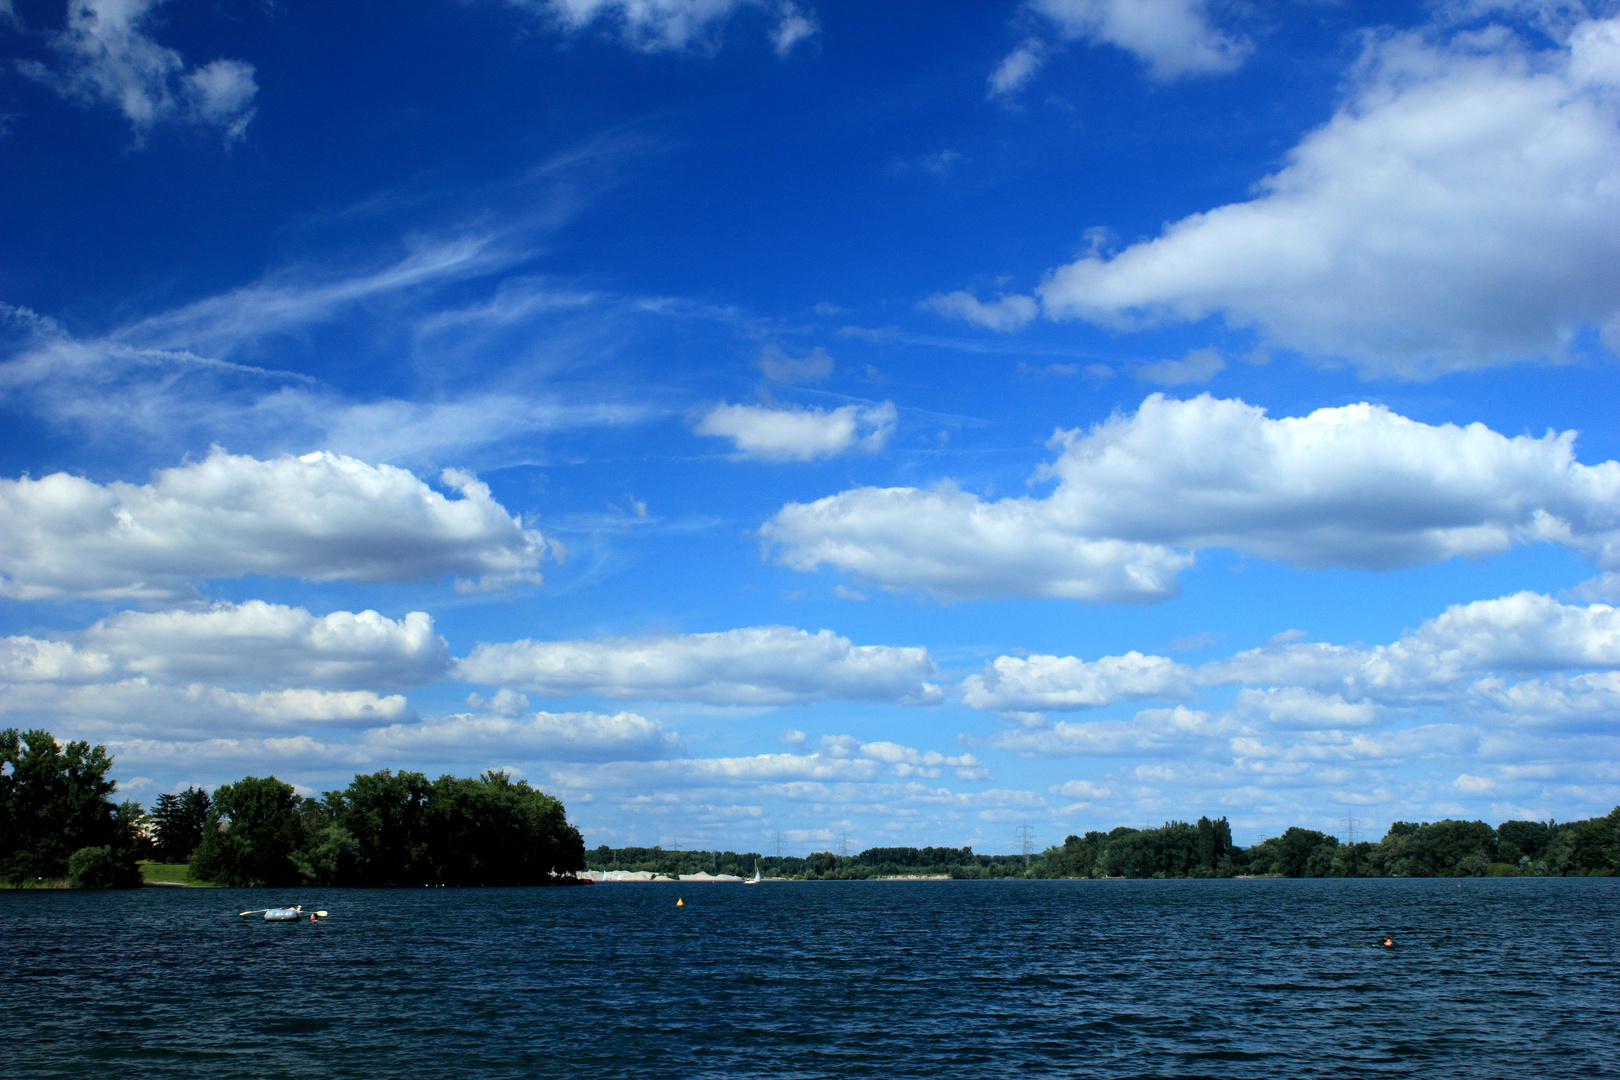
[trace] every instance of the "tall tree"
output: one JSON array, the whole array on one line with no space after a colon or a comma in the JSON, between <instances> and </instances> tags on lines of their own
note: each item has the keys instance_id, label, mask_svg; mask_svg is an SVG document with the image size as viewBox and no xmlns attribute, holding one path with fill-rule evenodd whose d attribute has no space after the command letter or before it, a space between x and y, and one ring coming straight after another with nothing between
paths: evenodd
<instances>
[{"instance_id":1,"label":"tall tree","mask_svg":"<svg viewBox=\"0 0 1620 1080\"><path fill-rule=\"evenodd\" d=\"M68 877L70 857L84 849L107 849L99 865L108 868L95 876L98 883L122 885L137 884L135 821L141 816L138 804L116 805L112 800L117 784L106 776L113 763L104 746L75 740L62 747L47 730L0 730L0 875L12 881Z\"/></svg>"},{"instance_id":2,"label":"tall tree","mask_svg":"<svg viewBox=\"0 0 1620 1080\"><path fill-rule=\"evenodd\" d=\"M152 814L156 832L155 853L159 862L173 863L189 861L192 853L200 842L212 803L207 791L189 786L184 793L176 794L167 793L160 795Z\"/></svg>"},{"instance_id":3,"label":"tall tree","mask_svg":"<svg viewBox=\"0 0 1620 1080\"><path fill-rule=\"evenodd\" d=\"M299 884L304 880L295 857L304 846L304 827L298 811L301 800L292 787L271 776L262 779L250 776L234 784L220 786L213 795L213 807L192 863L192 875L206 881L235 886L275 886Z\"/></svg>"}]
</instances>

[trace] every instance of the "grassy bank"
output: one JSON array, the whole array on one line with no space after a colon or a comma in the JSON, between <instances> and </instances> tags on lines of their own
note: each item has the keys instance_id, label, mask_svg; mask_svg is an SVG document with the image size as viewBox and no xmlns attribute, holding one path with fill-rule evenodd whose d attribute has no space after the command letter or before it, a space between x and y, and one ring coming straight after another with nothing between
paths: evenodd
<instances>
[{"instance_id":1,"label":"grassy bank","mask_svg":"<svg viewBox=\"0 0 1620 1080\"><path fill-rule=\"evenodd\" d=\"M204 882L194 881L191 876L189 864L166 864L142 860L139 864L144 883L150 885L171 885L201 887L213 887Z\"/></svg>"}]
</instances>

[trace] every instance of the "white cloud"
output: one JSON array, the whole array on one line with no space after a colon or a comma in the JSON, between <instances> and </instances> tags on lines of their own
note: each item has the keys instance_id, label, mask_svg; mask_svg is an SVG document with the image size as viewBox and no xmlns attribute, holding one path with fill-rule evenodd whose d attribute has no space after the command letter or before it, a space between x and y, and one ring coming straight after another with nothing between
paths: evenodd
<instances>
[{"instance_id":1,"label":"white cloud","mask_svg":"<svg viewBox=\"0 0 1620 1080\"><path fill-rule=\"evenodd\" d=\"M1050 444L1061 453L1036 476L1060 481L1050 497L986 500L954 488L857 488L807 504L787 504L760 532L787 565L807 572L825 563L869 578L888 589L920 588L946 599L1016 594L1107 602L1153 602L1176 594L1176 576L1198 548L1225 547L1306 567L1343 566L1382 570L1499 553L1517 543L1558 542L1607 567L1620 561L1620 462L1586 466L1574 459L1574 434L1505 437L1479 424L1430 426L1368 404L1318 410L1307 416L1270 420L1260 408L1207 396L1180 402L1154 394L1130 417L1117 416L1086 431L1059 431Z\"/></svg>"},{"instance_id":2,"label":"white cloud","mask_svg":"<svg viewBox=\"0 0 1620 1080\"><path fill-rule=\"evenodd\" d=\"M880 771L883 763L867 757L833 757L817 753L806 754L776 753L740 757L696 758L608 763L594 768L554 773L565 786L598 791L617 788L646 793L655 789L766 786L782 792L795 784L815 784L818 791L825 782L863 783L871 781Z\"/></svg>"},{"instance_id":3,"label":"white cloud","mask_svg":"<svg viewBox=\"0 0 1620 1080\"><path fill-rule=\"evenodd\" d=\"M1607 571L1582 582L1562 594L1569 598L1591 601L1620 601L1620 571Z\"/></svg>"},{"instance_id":4,"label":"white cloud","mask_svg":"<svg viewBox=\"0 0 1620 1080\"><path fill-rule=\"evenodd\" d=\"M76 685L149 680L168 683L215 684L301 690L306 688L371 690L422 685L444 676L451 662L445 640L433 632L432 617L418 611L393 621L374 612L334 612L318 618L303 609L250 601L238 605L219 603L204 611L122 612L101 620L67 640L43 640L26 636L0 638L0 681Z\"/></svg>"},{"instance_id":5,"label":"white cloud","mask_svg":"<svg viewBox=\"0 0 1620 1080\"><path fill-rule=\"evenodd\" d=\"M1197 679L1206 686L1234 683L1294 685L1395 705L1456 702L1472 680L1486 673L1524 674L1538 672L1600 671L1620 667L1620 613L1608 605L1568 606L1541 594L1522 592L1511 596L1453 606L1392 644L1372 647L1319 644L1292 644L1248 650L1197 669Z\"/></svg>"},{"instance_id":6,"label":"white cloud","mask_svg":"<svg viewBox=\"0 0 1620 1080\"><path fill-rule=\"evenodd\" d=\"M787 626L763 626L713 633L551 642L527 640L494 644L482 643L456 666L457 677L470 682L526 689L551 696L591 693L608 697L699 701L712 704L777 705L830 699L936 703L944 692L932 681L938 674L925 648L916 647L858 646L826 629L813 634Z\"/></svg>"},{"instance_id":7,"label":"white cloud","mask_svg":"<svg viewBox=\"0 0 1620 1080\"><path fill-rule=\"evenodd\" d=\"M1026 657L1001 656L962 683L964 700L970 707L1000 711L1092 708L1124 700L1151 698L1184 698L1194 695L1192 670L1167 658L1132 651L1121 656L1108 656L1089 663L1078 658L1036 654Z\"/></svg>"},{"instance_id":8,"label":"white cloud","mask_svg":"<svg viewBox=\"0 0 1620 1080\"><path fill-rule=\"evenodd\" d=\"M70 98L86 103L118 106L139 136L163 121L180 119L224 128L228 140L242 136L253 115L252 102L257 90L252 64L222 58L189 70L179 52L159 44L146 33L145 22L162 0L69 0L65 27L50 43L61 58L61 66L55 69L34 61L18 65L24 74Z\"/></svg>"},{"instance_id":9,"label":"white cloud","mask_svg":"<svg viewBox=\"0 0 1620 1080\"><path fill-rule=\"evenodd\" d=\"M1209 348L1191 350L1186 356L1178 360L1163 360L1139 364L1134 367L1133 372L1138 379L1166 386L1173 386L1207 382L1226 367L1218 352Z\"/></svg>"},{"instance_id":10,"label":"white cloud","mask_svg":"<svg viewBox=\"0 0 1620 1080\"><path fill-rule=\"evenodd\" d=\"M891 401L875 406L847 405L830 410L819 408L782 408L722 403L705 414L694 428L699 434L732 438L738 457L779 461L792 460L805 461L832 456L854 449L870 453L882 449L894 429L898 414Z\"/></svg>"},{"instance_id":11,"label":"white cloud","mask_svg":"<svg viewBox=\"0 0 1620 1080\"><path fill-rule=\"evenodd\" d=\"M366 728L415 718L404 696L354 690L334 691L300 688L242 693L199 683L172 685L135 678L76 686L40 682L0 684L0 711L18 723L38 723L52 730L76 732L75 737L148 737L165 738L204 737L266 730L293 731L313 725L324 728Z\"/></svg>"},{"instance_id":12,"label":"white cloud","mask_svg":"<svg viewBox=\"0 0 1620 1080\"><path fill-rule=\"evenodd\" d=\"M568 30L576 32L596 23L610 24L628 46L646 52L683 50L688 48L713 49L724 23L737 9L766 6L758 0L507 0L513 6L541 12ZM774 5L777 21L770 34L777 56L786 56L797 42L814 35L818 29L813 12L801 10L791 0Z\"/></svg>"},{"instance_id":13,"label":"white cloud","mask_svg":"<svg viewBox=\"0 0 1620 1080\"><path fill-rule=\"evenodd\" d=\"M894 775L901 777L938 778L944 767L952 768L959 778L980 779L988 773L972 754L946 755L936 751L924 751L887 741L862 742L851 736L828 736L820 741L830 757L845 759L868 759L889 765Z\"/></svg>"},{"instance_id":14,"label":"white cloud","mask_svg":"<svg viewBox=\"0 0 1620 1080\"><path fill-rule=\"evenodd\" d=\"M491 760L626 761L671 757L684 751L678 734L665 732L660 723L626 711L611 715L588 712L552 713L539 712L523 715L459 714L411 723L399 723L366 731L363 744L376 761L486 762Z\"/></svg>"},{"instance_id":15,"label":"white cloud","mask_svg":"<svg viewBox=\"0 0 1620 1080\"><path fill-rule=\"evenodd\" d=\"M1191 74L1228 72L1239 67L1252 49L1247 41L1226 35L1210 24L1206 0L1031 0L1030 6L1053 21L1064 37L1114 45L1143 59L1156 79L1167 80Z\"/></svg>"},{"instance_id":16,"label":"white cloud","mask_svg":"<svg viewBox=\"0 0 1620 1080\"><path fill-rule=\"evenodd\" d=\"M944 601L1018 595L1102 602L1153 602L1176 595L1176 575L1193 561L1160 545L1088 538L1049 519L1049 500L1005 499L991 503L943 483L933 489L861 487L807 504L787 504L760 530L763 540L780 548L778 560L796 570L811 571L825 563L863 576L892 591L921 589Z\"/></svg>"},{"instance_id":17,"label":"white cloud","mask_svg":"<svg viewBox=\"0 0 1620 1080\"><path fill-rule=\"evenodd\" d=\"M1372 702L1346 702L1341 695L1326 695L1300 687L1283 687L1262 689L1245 688L1239 692L1231 708L1237 716L1252 718L1273 730L1337 730L1369 727L1381 718L1381 710Z\"/></svg>"},{"instance_id":18,"label":"white cloud","mask_svg":"<svg viewBox=\"0 0 1620 1080\"><path fill-rule=\"evenodd\" d=\"M76 648L71 642L44 640L28 636L0 637L0 682L44 682L72 684L102 682L113 676L116 669L112 659L105 654Z\"/></svg>"},{"instance_id":19,"label":"white cloud","mask_svg":"<svg viewBox=\"0 0 1620 1080\"><path fill-rule=\"evenodd\" d=\"M925 301L924 306L942 315L961 319L997 332L1008 333L1020 329L1034 319L1038 313L1036 302L1029 297L1017 294L1000 296L997 300L987 303L980 301L972 294L965 291L957 291L946 294L935 294Z\"/></svg>"},{"instance_id":20,"label":"white cloud","mask_svg":"<svg viewBox=\"0 0 1620 1080\"><path fill-rule=\"evenodd\" d=\"M365 688L401 688L426 684L446 675L451 661L446 641L434 631L431 615L414 611L395 621L370 610L354 613L339 610L318 618L304 609L253 601L240 604L218 603L205 610L152 613L125 611L97 622L77 637L92 654L112 658L122 673L168 681L196 681L230 685L244 683L284 687Z\"/></svg>"},{"instance_id":21,"label":"white cloud","mask_svg":"<svg viewBox=\"0 0 1620 1080\"><path fill-rule=\"evenodd\" d=\"M1284 747L1341 747L1331 753L1363 753L1356 747L1385 746L1398 735L1387 726L1422 709L1438 709L1476 725L1514 730L1544 729L1554 734L1611 733L1620 697L1620 611L1607 605L1568 606L1541 594L1525 593L1454 606L1388 645L1281 644L1243 651L1229 658L1194 667L1135 653L1086 661L1070 656L1001 657L960 684L966 705L1000 711L1022 724L990 740L1000 748L1037 755L1169 752L1179 746L1172 733L1231 740L1232 752L1245 757L1285 755ZM1201 687L1240 686L1228 711L1206 724L1190 725L1191 711L1146 710L1133 722L1048 723L1041 711L1089 709L1142 698L1193 700ZM1483 738L1483 729L1451 726L1445 738Z\"/></svg>"},{"instance_id":22,"label":"white cloud","mask_svg":"<svg viewBox=\"0 0 1620 1080\"><path fill-rule=\"evenodd\" d=\"M265 461L215 450L203 461L160 471L152 484L98 483L59 472L39 479L0 480L0 594L23 599L82 597L170 600L193 596L191 581L256 573L318 580L395 581L459 576L458 588L487 589L540 580L536 568L546 549L546 539L505 512L486 486L466 473L446 469L442 477L461 497L447 498L404 470L322 452Z\"/></svg>"},{"instance_id":23,"label":"white cloud","mask_svg":"<svg viewBox=\"0 0 1620 1080\"><path fill-rule=\"evenodd\" d=\"M1409 34L1374 40L1355 73L1349 97L1328 123L1307 135L1254 199L1189 216L1111 258L1096 253L1058 269L1037 292L1049 317L1086 319L1120 326L1221 315L1232 325L1256 327L1274 344L1318 355L1349 358L1367 374L1415 378L1540 356L1559 356L1582 326L1605 326L1613 348L1620 315L1611 269L1620 255L1620 97L1608 75L1620 24L1588 22L1576 30L1568 48L1532 54L1506 33L1471 33L1441 47Z\"/></svg>"},{"instance_id":24,"label":"white cloud","mask_svg":"<svg viewBox=\"0 0 1620 1080\"><path fill-rule=\"evenodd\" d=\"M1071 780L1051 788L1052 793L1066 798L1088 801L1111 798L1115 793L1115 788L1108 784L1097 784L1089 781Z\"/></svg>"},{"instance_id":25,"label":"white cloud","mask_svg":"<svg viewBox=\"0 0 1620 1080\"><path fill-rule=\"evenodd\" d=\"M1233 728L1229 721L1178 705L1171 709L1144 709L1131 721L1060 722L1025 726L1000 732L990 738L990 743L997 748L1023 756L1055 757L1076 756L1174 756L1202 751L1206 745L1198 740L1229 733Z\"/></svg>"},{"instance_id":26,"label":"white cloud","mask_svg":"<svg viewBox=\"0 0 1620 1080\"><path fill-rule=\"evenodd\" d=\"M1047 60L1047 48L1039 38L1030 37L1026 39L1004 58L987 81L987 96L994 98L1014 95L1037 74Z\"/></svg>"},{"instance_id":27,"label":"white cloud","mask_svg":"<svg viewBox=\"0 0 1620 1080\"><path fill-rule=\"evenodd\" d=\"M822 348L816 347L803 357L794 357L779 346L772 344L763 347L759 364L765 376L774 381L788 383L801 383L821 381L834 371L834 361Z\"/></svg>"}]
</instances>

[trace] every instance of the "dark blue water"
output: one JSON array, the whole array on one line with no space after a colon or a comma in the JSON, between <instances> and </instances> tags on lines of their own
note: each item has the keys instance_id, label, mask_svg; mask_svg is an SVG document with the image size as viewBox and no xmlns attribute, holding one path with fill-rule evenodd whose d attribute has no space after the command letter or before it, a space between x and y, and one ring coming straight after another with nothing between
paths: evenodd
<instances>
[{"instance_id":1,"label":"dark blue water","mask_svg":"<svg viewBox=\"0 0 1620 1080\"><path fill-rule=\"evenodd\" d=\"M1620 1074L1620 879L1475 879L1456 881L985 882L601 885L575 889L269 890L143 890L131 893L1 892L0 1073L8 1077L477 1077L594 1076L1155 1077L1594 1077ZM328 908L330 919L314 926L238 918L237 910L281 902ZM1394 935L1396 949L1374 947L1379 931Z\"/></svg>"}]
</instances>

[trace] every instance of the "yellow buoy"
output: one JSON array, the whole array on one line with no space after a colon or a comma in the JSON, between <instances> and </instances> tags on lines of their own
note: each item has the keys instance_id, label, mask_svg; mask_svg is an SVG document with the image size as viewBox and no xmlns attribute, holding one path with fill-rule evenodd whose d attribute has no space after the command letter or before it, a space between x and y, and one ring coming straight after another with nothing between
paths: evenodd
<instances>
[{"instance_id":1,"label":"yellow buoy","mask_svg":"<svg viewBox=\"0 0 1620 1080\"><path fill-rule=\"evenodd\" d=\"M676 906L684 906L684 901L678 897Z\"/></svg>"}]
</instances>

